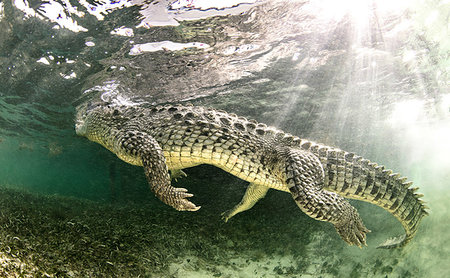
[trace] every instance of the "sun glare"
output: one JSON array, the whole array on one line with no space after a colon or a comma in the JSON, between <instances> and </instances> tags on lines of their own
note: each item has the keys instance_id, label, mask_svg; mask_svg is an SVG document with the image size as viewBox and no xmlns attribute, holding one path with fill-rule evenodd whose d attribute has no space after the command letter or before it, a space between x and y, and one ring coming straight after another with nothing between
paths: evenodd
<instances>
[{"instance_id":1,"label":"sun glare","mask_svg":"<svg viewBox=\"0 0 450 278\"><path fill-rule=\"evenodd\" d=\"M422 100L412 99L414 100L409 100L400 102L395 104L393 111L389 120L393 126L401 126L405 127L411 125L413 125L419 121L421 117L424 113L424 101Z\"/></svg>"},{"instance_id":2,"label":"sun glare","mask_svg":"<svg viewBox=\"0 0 450 278\"><path fill-rule=\"evenodd\" d=\"M414 1L402 0L394 0L396 1L388 0L342 0L338 1L334 0L318 0L310 2L310 4L313 9L320 13L319 16L329 20L335 20L337 21L348 15L356 24L365 24L370 14L375 12L379 14L395 13L400 14Z\"/></svg>"}]
</instances>

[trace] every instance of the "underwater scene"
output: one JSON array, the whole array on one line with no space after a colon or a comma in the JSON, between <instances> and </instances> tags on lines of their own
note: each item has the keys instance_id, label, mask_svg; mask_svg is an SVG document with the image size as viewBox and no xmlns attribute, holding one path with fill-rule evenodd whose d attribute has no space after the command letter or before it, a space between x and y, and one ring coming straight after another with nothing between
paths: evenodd
<instances>
[{"instance_id":1,"label":"underwater scene","mask_svg":"<svg viewBox=\"0 0 450 278\"><path fill-rule=\"evenodd\" d=\"M450 277L450 0L270 0L110 0L2 0L0 10L0 277L267 277Z\"/></svg>"}]
</instances>

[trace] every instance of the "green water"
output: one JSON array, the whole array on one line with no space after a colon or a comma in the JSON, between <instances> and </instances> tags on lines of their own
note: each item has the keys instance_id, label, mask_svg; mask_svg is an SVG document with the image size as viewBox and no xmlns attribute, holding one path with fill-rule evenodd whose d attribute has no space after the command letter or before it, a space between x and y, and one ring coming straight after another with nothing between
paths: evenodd
<instances>
[{"instance_id":1,"label":"green water","mask_svg":"<svg viewBox=\"0 0 450 278\"><path fill-rule=\"evenodd\" d=\"M450 242L448 216L450 158L449 27L450 4L446 1L345 1L336 1L205 1L143 1L0 1L0 276L5 277L445 277L450 275ZM75 135L73 122L77 105L95 99L122 102L176 103L185 102L222 109L275 126L295 135L353 152L401 173L419 186L431 213L423 220L416 236L406 247L397 250L382 250L374 248L386 239L404 232L397 220L381 208L352 200L370 231L365 249L350 247L343 242L330 224L313 220L300 211L289 194L272 190L250 210L237 215L225 224L220 215L239 202L246 189L246 183L214 167L201 166L185 170L188 175L175 184L194 193L193 202L203 207L197 213L178 212L159 201L149 189L142 168L126 164L102 147Z\"/></svg>"}]
</instances>

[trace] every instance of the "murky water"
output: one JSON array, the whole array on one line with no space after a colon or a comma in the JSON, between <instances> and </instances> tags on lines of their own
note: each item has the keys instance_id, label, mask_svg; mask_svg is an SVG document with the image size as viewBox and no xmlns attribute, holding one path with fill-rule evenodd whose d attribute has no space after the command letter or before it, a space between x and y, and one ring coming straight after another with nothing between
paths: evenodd
<instances>
[{"instance_id":1,"label":"murky water","mask_svg":"<svg viewBox=\"0 0 450 278\"><path fill-rule=\"evenodd\" d=\"M412 1L241 1L237 0L221 1L36 1L0 1L0 185L0 273L6 277L358 277L445 277L449 275L450 242L447 201L450 197L450 148L449 27L450 3L444 0ZM382 209L366 203L353 201L369 229L367 248L347 247L330 224L314 221L300 211L289 194L273 190L253 208L236 216L228 224L221 221L221 212L232 208L241 198L248 184L214 167L201 166L185 170L189 176L179 180L175 186L188 188L202 209L196 213L178 212L160 202L148 188L142 168L128 165L100 146L74 134L75 107L92 99L123 103L147 102L152 104L187 103L223 109L282 129L295 135L353 152L401 173L419 186L431 213L423 220L416 236L406 247L394 250L380 250L374 248L388 237L403 233L398 221Z\"/></svg>"}]
</instances>

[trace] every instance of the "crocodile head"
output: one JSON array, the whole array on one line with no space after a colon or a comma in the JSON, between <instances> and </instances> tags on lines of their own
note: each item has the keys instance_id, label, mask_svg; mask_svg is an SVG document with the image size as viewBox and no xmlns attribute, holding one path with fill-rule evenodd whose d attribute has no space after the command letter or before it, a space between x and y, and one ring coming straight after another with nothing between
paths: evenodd
<instances>
[{"instance_id":1,"label":"crocodile head","mask_svg":"<svg viewBox=\"0 0 450 278\"><path fill-rule=\"evenodd\" d=\"M84 136L89 138L92 127L98 127L101 120L109 119L110 124L114 122L114 121L120 113L121 109L125 106L120 106L114 103L107 102L101 101L88 101L76 107L75 128L76 134L80 136ZM121 118L121 116L118 117Z\"/></svg>"},{"instance_id":2,"label":"crocodile head","mask_svg":"<svg viewBox=\"0 0 450 278\"><path fill-rule=\"evenodd\" d=\"M87 134L87 130L88 126L87 122L88 118L91 114L93 112L99 109L103 106L102 103L98 102L93 102L89 101L80 105L76 108L77 114L76 112L75 123L75 128L76 134L82 136L86 136Z\"/></svg>"}]
</instances>

